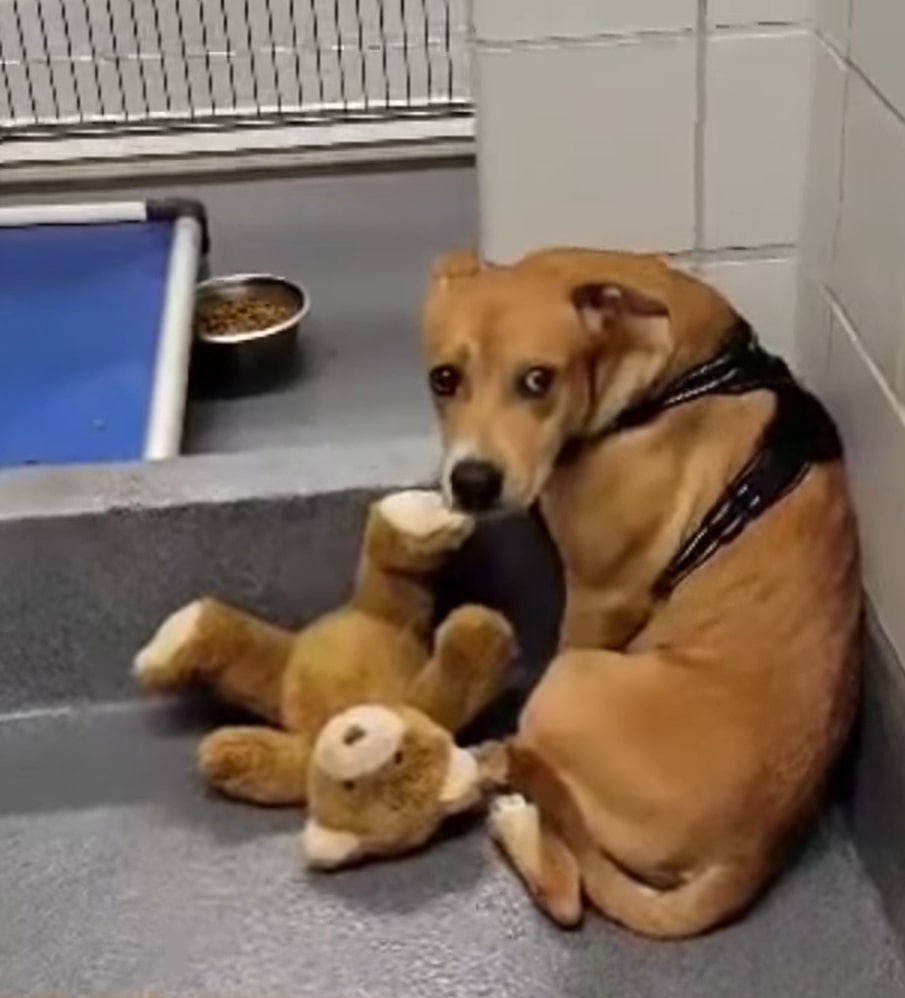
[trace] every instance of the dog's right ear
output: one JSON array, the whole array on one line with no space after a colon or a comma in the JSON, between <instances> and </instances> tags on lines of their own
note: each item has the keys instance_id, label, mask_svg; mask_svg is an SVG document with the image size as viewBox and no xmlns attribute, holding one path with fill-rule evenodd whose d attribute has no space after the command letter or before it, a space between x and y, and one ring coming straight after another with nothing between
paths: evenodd
<instances>
[{"instance_id":1,"label":"dog's right ear","mask_svg":"<svg viewBox=\"0 0 905 998\"><path fill-rule=\"evenodd\" d=\"M588 330L596 333L601 332L615 322L622 321L635 322L668 319L668 310L663 303L619 284L612 283L586 283L573 288L571 294L572 303Z\"/></svg>"},{"instance_id":2,"label":"dog's right ear","mask_svg":"<svg viewBox=\"0 0 905 998\"><path fill-rule=\"evenodd\" d=\"M478 254L473 250L458 250L444 255L435 262L431 270L431 280L434 285L443 286L458 280L476 275L481 269L481 264Z\"/></svg>"}]
</instances>

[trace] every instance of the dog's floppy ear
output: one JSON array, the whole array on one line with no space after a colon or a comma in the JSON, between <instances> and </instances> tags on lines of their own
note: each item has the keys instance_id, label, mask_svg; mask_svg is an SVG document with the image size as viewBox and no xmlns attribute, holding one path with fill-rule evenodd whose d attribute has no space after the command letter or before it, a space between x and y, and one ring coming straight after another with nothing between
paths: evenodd
<instances>
[{"instance_id":1,"label":"dog's floppy ear","mask_svg":"<svg viewBox=\"0 0 905 998\"><path fill-rule=\"evenodd\" d=\"M596 400L588 424L590 429L603 426L646 391L662 373L674 348L673 331L668 309L663 302L613 281L577 285L571 292L572 303L589 335L589 349L594 369L593 381Z\"/></svg>"},{"instance_id":2,"label":"dog's floppy ear","mask_svg":"<svg viewBox=\"0 0 905 998\"><path fill-rule=\"evenodd\" d=\"M655 299L616 283L586 283L572 289L571 299L583 322L590 332L599 333L618 322L627 322L633 325L642 323L646 320L669 320L668 310L665 305Z\"/></svg>"},{"instance_id":3,"label":"dog's floppy ear","mask_svg":"<svg viewBox=\"0 0 905 998\"><path fill-rule=\"evenodd\" d=\"M473 250L460 250L446 254L438 259L431 269L431 281L435 284L441 286L463 278L471 277L477 274L481 268L481 264L478 254Z\"/></svg>"}]
</instances>

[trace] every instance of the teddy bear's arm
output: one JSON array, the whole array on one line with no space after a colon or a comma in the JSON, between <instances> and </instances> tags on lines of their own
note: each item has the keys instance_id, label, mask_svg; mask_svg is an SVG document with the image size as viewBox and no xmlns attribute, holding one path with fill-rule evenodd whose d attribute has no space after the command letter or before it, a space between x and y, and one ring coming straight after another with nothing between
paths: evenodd
<instances>
[{"instance_id":1,"label":"teddy bear's arm","mask_svg":"<svg viewBox=\"0 0 905 998\"><path fill-rule=\"evenodd\" d=\"M271 806L305 804L307 797L308 765L312 746L309 738L261 727L224 727L206 737L199 746L199 768L209 784L225 795L242 801Z\"/></svg>"},{"instance_id":2,"label":"teddy bear's arm","mask_svg":"<svg viewBox=\"0 0 905 998\"><path fill-rule=\"evenodd\" d=\"M512 627L501 614L481 606L464 606L453 611L437 632L434 654L411 684L406 699L410 705L419 709L448 730L454 732L468 724L499 695L503 687L507 669L514 658L516 647Z\"/></svg>"},{"instance_id":3,"label":"teddy bear's arm","mask_svg":"<svg viewBox=\"0 0 905 998\"><path fill-rule=\"evenodd\" d=\"M434 605L431 583L433 574L451 553L459 548L472 531L473 523L466 515L447 510L439 493L429 491L412 490L391 494L371 505L366 526L355 589L351 602L356 608L400 626L415 630L424 641L429 637Z\"/></svg>"}]
</instances>

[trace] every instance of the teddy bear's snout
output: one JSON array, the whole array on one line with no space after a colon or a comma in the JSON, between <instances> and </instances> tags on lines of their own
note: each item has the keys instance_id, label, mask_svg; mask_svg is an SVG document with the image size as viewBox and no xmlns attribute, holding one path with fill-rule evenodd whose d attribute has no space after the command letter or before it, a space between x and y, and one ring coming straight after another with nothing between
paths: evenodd
<instances>
[{"instance_id":1,"label":"teddy bear's snout","mask_svg":"<svg viewBox=\"0 0 905 998\"><path fill-rule=\"evenodd\" d=\"M350 709L334 717L323 729L315 747L314 764L327 776L338 781L347 782L356 780L378 771L395 757L400 750L405 732L404 722L397 713L385 707L370 705Z\"/></svg>"}]
</instances>

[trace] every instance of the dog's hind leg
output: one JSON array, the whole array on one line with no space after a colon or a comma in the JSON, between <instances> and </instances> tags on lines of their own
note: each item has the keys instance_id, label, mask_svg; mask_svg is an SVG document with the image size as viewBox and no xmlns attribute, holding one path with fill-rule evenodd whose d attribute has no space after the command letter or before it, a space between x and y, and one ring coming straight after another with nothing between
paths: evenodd
<instances>
[{"instance_id":1,"label":"dog's hind leg","mask_svg":"<svg viewBox=\"0 0 905 998\"><path fill-rule=\"evenodd\" d=\"M580 923L583 913L581 877L578 862L567 846L542 818L537 807L520 795L498 797L492 805L489 820L489 828L491 836L524 882L529 892L542 911L563 928L575 927Z\"/></svg>"}]
</instances>

